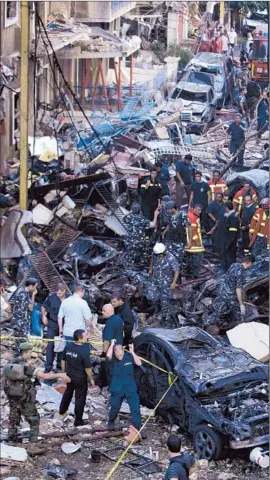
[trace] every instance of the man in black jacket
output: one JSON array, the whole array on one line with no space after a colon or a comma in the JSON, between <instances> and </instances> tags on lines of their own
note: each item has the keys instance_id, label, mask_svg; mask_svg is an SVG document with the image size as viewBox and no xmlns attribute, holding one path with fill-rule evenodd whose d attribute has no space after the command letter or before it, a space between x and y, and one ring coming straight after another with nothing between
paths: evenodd
<instances>
[{"instance_id":1,"label":"man in black jacket","mask_svg":"<svg viewBox=\"0 0 270 480\"><path fill-rule=\"evenodd\" d=\"M111 300L111 303L115 309L115 313L123 319L124 334L123 345L126 346L131 343L132 337L132 333L134 325L134 316L132 311L128 303L125 298L124 294L120 292L115 292Z\"/></svg>"},{"instance_id":2,"label":"man in black jacket","mask_svg":"<svg viewBox=\"0 0 270 480\"><path fill-rule=\"evenodd\" d=\"M261 91L260 87L256 81L255 77L251 77L251 79L247 84L247 91L246 95L248 111L251 120L252 118L253 120L258 101L259 101L261 93Z\"/></svg>"}]
</instances>

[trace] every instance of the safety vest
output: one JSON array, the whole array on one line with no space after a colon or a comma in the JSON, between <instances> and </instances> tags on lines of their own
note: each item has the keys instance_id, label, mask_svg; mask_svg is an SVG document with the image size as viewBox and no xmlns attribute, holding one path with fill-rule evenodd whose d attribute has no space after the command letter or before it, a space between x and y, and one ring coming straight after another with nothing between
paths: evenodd
<instances>
[{"instance_id":1,"label":"safety vest","mask_svg":"<svg viewBox=\"0 0 270 480\"><path fill-rule=\"evenodd\" d=\"M212 179L208 181L208 184L210 188L211 194L211 200L214 201L215 199L215 194L218 192L224 193L227 189L227 185L225 181L221 179L218 180L217 183Z\"/></svg>"},{"instance_id":2,"label":"safety vest","mask_svg":"<svg viewBox=\"0 0 270 480\"><path fill-rule=\"evenodd\" d=\"M189 220L190 226L186 227L187 243L185 247L185 251L191 253L199 253L204 251L204 247L202 241L200 218L196 215L195 214L193 210L189 210L187 214L187 219Z\"/></svg>"},{"instance_id":3,"label":"safety vest","mask_svg":"<svg viewBox=\"0 0 270 480\"><path fill-rule=\"evenodd\" d=\"M266 237L267 239L267 245L269 249L269 216L263 208L258 208L255 212L252 218L249 231L250 235L253 237L250 245L251 247L254 243L257 237Z\"/></svg>"},{"instance_id":4,"label":"safety vest","mask_svg":"<svg viewBox=\"0 0 270 480\"><path fill-rule=\"evenodd\" d=\"M245 195L249 195L251 196L253 202L257 207L258 203L258 200L256 192L253 188L249 189L251 190L246 194L245 193L243 188L236 193L233 199L233 204L234 210L238 212L239 213L241 213L242 207L243 209L244 197Z\"/></svg>"}]
</instances>

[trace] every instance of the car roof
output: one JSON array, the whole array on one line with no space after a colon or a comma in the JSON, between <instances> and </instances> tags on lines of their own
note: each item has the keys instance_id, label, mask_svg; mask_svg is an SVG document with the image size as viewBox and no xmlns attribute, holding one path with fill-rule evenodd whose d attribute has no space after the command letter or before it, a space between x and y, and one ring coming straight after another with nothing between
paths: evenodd
<instances>
[{"instance_id":1,"label":"car roof","mask_svg":"<svg viewBox=\"0 0 270 480\"><path fill-rule=\"evenodd\" d=\"M223 55L221 54L209 52L200 52L190 61L190 65L193 61L195 61L199 63L206 63L212 65L223 66Z\"/></svg>"},{"instance_id":2,"label":"car roof","mask_svg":"<svg viewBox=\"0 0 270 480\"><path fill-rule=\"evenodd\" d=\"M212 87L206 84L197 84L190 82L181 81L177 83L176 88L180 88L180 89L192 92L198 92L207 93L210 89L211 91Z\"/></svg>"},{"instance_id":3,"label":"car roof","mask_svg":"<svg viewBox=\"0 0 270 480\"><path fill-rule=\"evenodd\" d=\"M156 329L147 329L135 339L143 342L144 336L148 336L147 340L153 342L155 336L164 343L168 343L168 351L173 352L175 364L174 369L182 376L184 375L186 383L197 393L202 392L215 387L215 384L220 382L231 383L230 378L238 376L239 381L243 380L254 371L258 372L258 379L260 374L267 379L267 367L256 360L243 350L234 347L220 342L219 340L197 327L182 327L174 330L158 328Z\"/></svg>"}]
</instances>

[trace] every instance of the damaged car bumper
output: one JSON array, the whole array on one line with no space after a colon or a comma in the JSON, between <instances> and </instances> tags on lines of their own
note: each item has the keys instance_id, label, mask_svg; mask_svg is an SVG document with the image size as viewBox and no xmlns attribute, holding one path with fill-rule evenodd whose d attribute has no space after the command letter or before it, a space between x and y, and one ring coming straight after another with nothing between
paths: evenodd
<instances>
[{"instance_id":1,"label":"damaged car bumper","mask_svg":"<svg viewBox=\"0 0 270 480\"><path fill-rule=\"evenodd\" d=\"M269 442L269 435L263 435L258 437L245 440L231 440L229 443L230 448L233 449L244 449L258 446L266 444L270 443Z\"/></svg>"}]
</instances>

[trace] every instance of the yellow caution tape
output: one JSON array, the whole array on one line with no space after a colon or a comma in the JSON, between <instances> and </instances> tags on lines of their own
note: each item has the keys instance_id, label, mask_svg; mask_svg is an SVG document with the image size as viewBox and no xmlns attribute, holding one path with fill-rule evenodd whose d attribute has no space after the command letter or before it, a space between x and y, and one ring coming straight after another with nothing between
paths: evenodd
<instances>
[{"instance_id":1,"label":"yellow caution tape","mask_svg":"<svg viewBox=\"0 0 270 480\"><path fill-rule=\"evenodd\" d=\"M24 337L20 337L9 335L0 335L0 339L3 340L7 339L12 340L27 340L31 343L42 342L55 342L55 338L44 338L33 336ZM168 384L170 387L177 376L173 379L173 375L172 372L168 372L168 371L154 364L148 360L142 357L138 356L142 361L164 373L168 375ZM102 342L101 342L92 341L87 343L90 344L90 345L97 348L102 346ZM73 340L65 340L63 336L63 340L68 343L75 343L75 341ZM92 355L96 355L99 353L97 352L95 353L91 353ZM125 349L123 349L127 352L129 352L129 350Z\"/></svg>"},{"instance_id":2,"label":"yellow caution tape","mask_svg":"<svg viewBox=\"0 0 270 480\"><path fill-rule=\"evenodd\" d=\"M124 452L123 452L114 465L105 478L105 480L109 480L122 461L133 444L137 438L137 436L135 436ZM170 389L171 389L178 378L177 375L172 382L172 383L168 388L159 401L146 420L143 424L139 431L139 433L143 430L145 426L149 421L156 411L159 406L162 402L168 393Z\"/></svg>"}]
</instances>

